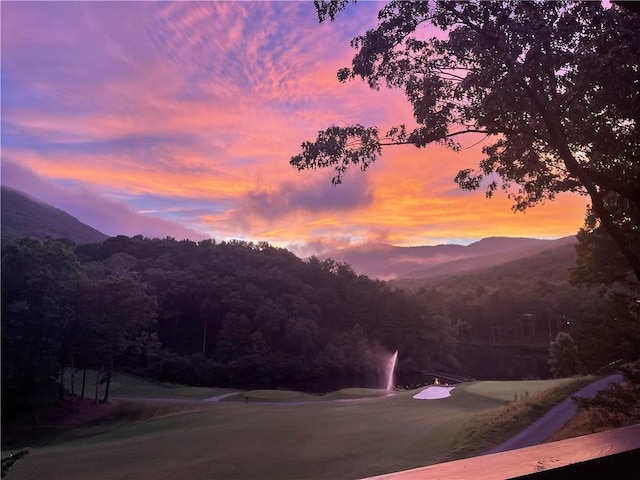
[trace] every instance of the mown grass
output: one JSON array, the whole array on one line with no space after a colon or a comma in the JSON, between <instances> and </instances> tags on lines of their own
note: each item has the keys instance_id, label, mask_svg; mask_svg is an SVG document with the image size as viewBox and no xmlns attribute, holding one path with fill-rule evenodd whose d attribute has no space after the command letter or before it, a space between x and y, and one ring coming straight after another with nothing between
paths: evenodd
<instances>
[{"instance_id":1,"label":"mown grass","mask_svg":"<svg viewBox=\"0 0 640 480\"><path fill-rule=\"evenodd\" d=\"M313 395L301 392L286 390L252 390L241 392L238 396L229 397L226 401L240 401L247 400L251 402L296 402L313 401L318 399L318 397Z\"/></svg>"},{"instance_id":2,"label":"mown grass","mask_svg":"<svg viewBox=\"0 0 640 480\"><path fill-rule=\"evenodd\" d=\"M505 407L506 388L530 393L530 398L511 404L532 404L535 394L555 382L523 386L518 382L501 382L493 386L476 383L457 385L449 398L435 400L416 400L411 397L420 390L401 392L393 396L376 396L380 391L344 390L323 401L312 395L313 401L296 401L307 397L296 392L270 391L246 392L260 398L262 402L204 402L118 401L119 406L97 424L86 427L100 429L99 433L32 449L29 455L15 465L11 472L12 478L118 479L151 478L155 480L180 478L199 479L328 479L357 478L402 470L440 462L451 458L451 452L463 453L460 442L470 425L478 425L478 418L501 418L497 411ZM468 440L465 445L486 449L498 443L497 433L504 425L489 426L492 433ZM356 394L371 394L366 400L353 402L329 401L333 399L355 398ZM293 399L293 403L287 403L285 397Z\"/></svg>"},{"instance_id":3,"label":"mown grass","mask_svg":"<svg viewBox=\"0 0 640 480\"><path fill-rule=\"evenodd\" d=\"M382 397L390 395L389 391L381 389L363 388L346 388L321 396L322 400L348 400L364 398Z\"/></svg>"},{"instance_id":4,"label":"mown grass","mask_svg":"<svg viewBox=\"0 0 640 480\"><path fill-rule=\"evenodd\" d=\"M541 390L545 390L566 384L568 379L555 379L551 380L534 380L512 381L508 382L500 381L485 381L477 382L469 386L468 391L475 394L488 397L507 402L515 401L525 399L531 395L539 393Z\"/></svg>"},{"instance_id":5,"label":"mown grass","mask_svg":"<svg viewBox=\"0 0 640 480\"><path fill-rule=\"evenodd\" d=\"M65 418L41 418L36 420L29 418L18 424L12 423L3 426L2 449L11 451L29 447L44 447L82 438L93 437L119 428L137 422L169 417L189 412L198 412L210 409L212 404L205 402L182 401L171 399L146 400L142 401L126 400L114 400L106 404L93 405L92 400L76 401L77 409L76 413L71 412L70 400L66 399L64 408L67 412Z\"/></svg>"}]
</instances>

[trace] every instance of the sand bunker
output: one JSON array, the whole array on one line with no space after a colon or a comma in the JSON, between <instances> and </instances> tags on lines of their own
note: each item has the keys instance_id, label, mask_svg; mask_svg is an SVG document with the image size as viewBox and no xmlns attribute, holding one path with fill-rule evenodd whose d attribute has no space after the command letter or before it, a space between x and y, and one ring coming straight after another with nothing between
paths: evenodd
<instances>
[{"instance_id":1,"label":"sand bunker","mask_svg":"<svg viewBox=\"0 0 640 480\"><path fill-rule=\"evenodd\" d=\"M414 399L418 399L422 400L429 399L439 399L448 397L452 394L450 392L456 387L448 386L429 386L417 394L413 396Z\"/></svg>"}]
</instances>

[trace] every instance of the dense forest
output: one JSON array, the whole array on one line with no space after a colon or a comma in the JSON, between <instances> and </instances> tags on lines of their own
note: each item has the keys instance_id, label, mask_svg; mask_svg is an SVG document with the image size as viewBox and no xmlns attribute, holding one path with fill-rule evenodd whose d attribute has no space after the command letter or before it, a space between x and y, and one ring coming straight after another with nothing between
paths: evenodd
<instances>
[{"instance_id":1,"label":"dense forest","mask_svg":"<svg viewBox=\"0 0 640 480\"><path fill-rule=\"evenodd\" d=\"M56 395L56 380L65 366L77 371L86 367L104 371L107 379L113 368L137 372L153 378L197 385L220 385L238 387L288 387L309 390L324 390L343 385L380 386L380 370L384 357L400 349L404 370L419 371L434 368L456 369L454 333L446 318L422 296L391 289L387 284L354 274L349 266L329 260L302 260L288 251L261 243L203 241L199 242L117 236L99 244L74 245L66 241L19 239L2 245L2 343L3 405L8 408L24 399L36 403L46 400L42 395Z\"/></svg>"},{"instance_id":2,"label":"dense forest","mask_svg":"<svg viewBox=\"0 0 640 480\"><path fill-rule=\"evenodd\" d=\"M112 370L125 370L159 380L198 385L263 388L291 388L309 391L325 391L345 386L381 386L384 357L399 350L399 382L426 379L433 371L482 379L549 378L549 344L561 332L570 334L578 349L579 368L591 372L612 361L637 359L640 337L631 296L622 290L589 285L578 288L570 285L568 269L576 261L572 245L463 277L391 284L355 274L349 265L331 260L301 259L289 251L262 243L199 241L117 236L100 243L76 245L69 240L19 239L2 243L2 389L3 413L52 401L60 395L63 375L82 375L87 368L98 370L107 386L103 400L107 400Z\"/></svg>"}]
</instances>

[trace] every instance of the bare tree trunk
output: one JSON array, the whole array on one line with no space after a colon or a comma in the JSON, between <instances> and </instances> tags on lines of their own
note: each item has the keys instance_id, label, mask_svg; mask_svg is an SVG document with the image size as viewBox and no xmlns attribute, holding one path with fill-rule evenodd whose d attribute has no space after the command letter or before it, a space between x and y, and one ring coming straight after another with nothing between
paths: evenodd
<instances>
[{"instance_id":1,"label":"bare tree trunk","mask_svg":"<svg viewBox=\"0 0 640 480\"><path fill-rule=\"evenodd\" d=\"M103 403L107 403L108 401L110 386L112 376L113 368L113 359L111 359L109 363L108 371L107 376L107 380L104 397L103 399Z\"/></svg>"},{"instance_id":2,"label":"bare tree trunk","mask_svg":"<svg viewBox=\"0 0 640 480\"><path fill-rule=\"evenodd\" d=\"M74 355L72 351L71 354L71 391L72 407L72 411L74 411L75 413L76 408L75 387L75 374Z\"/></svg>"},{"instance_id":3,"label":"bare tree trunk","mask_svg":"<svg viewBox=\"0 0 640 480\"><path fill-rule=\"evenodd\" d=\"M81 400L83 400L85 395L86 376L86 365L83 369L82 387L81 392Z\"/></svg>"},{"instance_id":4,"label":"bare tree trunk","mask_svg":"<svg viewBox=\"0 0 640 480\"><path fill-rule=\"evenodd\" d=\"M64 398L64 374L65 368L63 364L61 365L60 382L60 389L59 393L60 395L60 399L63 400Z\"/></svg>"},{"instance_id":5,"label":"bare tree trunk","mask_svg":"<svg viewBox=\"0 0 640 480\"><path fill-rule=\"evenodd\" d=\"M207 337L207 330L208 318L205 318L204 326L203 339L203 344L202 351L203 355L205 354Z\"/></svg>"},{"instance_id":6,"label":"bare tree trunk","mask_svg":"<svg viewBox=\"0 0 640 480\"><path fill-rule=\"evenodd\" d=\"M101 376L103 369L103 364L101 364L99 369L97 373L95 385L95 391L94 404L98 404L99 391L99 387Z\"/></svg>"}]
</instances>

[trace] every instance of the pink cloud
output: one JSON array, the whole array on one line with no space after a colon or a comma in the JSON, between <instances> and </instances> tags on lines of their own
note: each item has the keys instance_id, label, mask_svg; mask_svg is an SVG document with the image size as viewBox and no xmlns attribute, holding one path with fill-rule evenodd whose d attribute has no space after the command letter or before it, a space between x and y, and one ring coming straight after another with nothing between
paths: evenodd
<instances>
[{"instance_id":1,"label":"pink cloud","mask_svg":"<svg viewBox=\"0 0 640 480\"><path fill-rule=\"evenodd\" d=\"M179 237L209 232L221 238L250 237L284 245L312 246L345 245L380 240L399 244L432 243L438 239L496 234L502 232L567 235L582 223L584 200L573 197L523 216L513 216L505 199L486 202L482 195L457 191L452 180L458 169L475 165L480 156L479 146L457 155L445 149L390 148L364 176L356 167L337 190L329 184L330 172L296 172L287 162L305 141L330 124L367 123L385 130L399 120L411 119L411 110L400 91L371 92L363 82L337 83L336 69L349 65L354 52L348 45L350 37L374 25L377 5L367 1L352 7L334 23L318 25L312 3L290 2L53 2L27 3L9 2L3 6L2 26L3 108L3 157L16 168L31 169L32 179L22 183L29 193L61 197L71 209L87 203L85 218L104 218L105 228L162 230L179 228L174 221L185 198L216 206L180 217L188 231L169 235ZM176 202L176 206L133 208L146 196L159 196ZM137 211L152 211L169 224L154 221Z\"/></svg>"}]
</instances>

